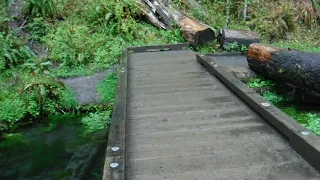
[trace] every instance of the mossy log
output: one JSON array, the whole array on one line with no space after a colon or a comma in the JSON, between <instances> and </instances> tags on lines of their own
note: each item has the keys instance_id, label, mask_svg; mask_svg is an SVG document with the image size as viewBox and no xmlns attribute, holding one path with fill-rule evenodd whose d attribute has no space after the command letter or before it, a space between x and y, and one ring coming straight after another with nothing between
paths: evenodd
<instances>
[{"instance_id":1,"label":"mossy log","mask_svg":"<svg viewBox=\"0 0 320 180\"><path fill-rule=\"evenodd\" d=\"M232 44L232 43L237 42L239 46L244 46L248 47L250 44L255 43L259 43L260 41L260 37L258 33L251 31L242 30L226 29L220 29L218 36L218 41L220 45L221 48L230 48Z\"/></svg>"},{"instance_id":2,"label":"mossy log","mask_svg":"<svg viewBox=\"0 0 320 180\"><path fill-rule=\"evenodd\" d=\"M280 48L264 44L254 43L249 46L247 54L247 58L250 68L260 73L266 77L273 79L278 82L287 83L299 88L310 90L320 94L320 54Z\"/></svg>"}]
</instances>

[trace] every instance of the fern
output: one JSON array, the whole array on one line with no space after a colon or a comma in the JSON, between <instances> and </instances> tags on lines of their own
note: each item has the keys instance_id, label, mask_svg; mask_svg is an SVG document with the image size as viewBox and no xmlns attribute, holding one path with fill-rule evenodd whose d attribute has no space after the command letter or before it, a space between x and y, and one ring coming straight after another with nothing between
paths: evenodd
<instances>
[{"instance_id":1,"label":"fern","mask_svg":"<svg viewBox=\"0 0 320 180\"><path fill-rule=\"evenodd\" d=\"M47 17L54 18L55 17L57 13L55 4L53 0L28 0L25 5L24 8L24 13L28 16L32 17L36 17L40 16L43 17Z\"/></svg>"}]
</instances>

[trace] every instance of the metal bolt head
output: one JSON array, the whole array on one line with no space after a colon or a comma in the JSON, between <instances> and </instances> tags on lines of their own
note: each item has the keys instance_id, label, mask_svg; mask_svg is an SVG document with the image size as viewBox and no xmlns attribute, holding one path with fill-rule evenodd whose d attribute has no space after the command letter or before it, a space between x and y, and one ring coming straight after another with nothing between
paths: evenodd
<instances>
[{"instance_id":1,"label":"metal bolt head","mask_svg":"<svg viewBox=\"0 0 320 180\"><path fill-rule=\"evenodd\" d=\"M117 163L111 163L110 166L112 168L116 168L120 165Z\"/></svg>"},{"instance_id":2,"label":"metal bolt head","mask_svg":"<svg viewBox=\"0 0 320 180\"><path fill-rule=\"evenodd\" d=\"M301 134L306 136L310 134L310 132L306 131L302 131Z\"/></svg>"},{"instance_id":3,"label":"metal bolt head","mask_svg":"<svg viewBox=\"0 0 320 180\"><path fill-rule=\"evenodd\" d=\"M218 67L217 63L216 65L215 63L214 67Z\"/></svg>"},{"instance_id":4,"label":"metal bolt head","mask_svg":"<svg viewBox=\"0 0 320 180\"><path fill-rule=\"evenodd\" d=\"M262 106L269 107L271 105L268 103L261 103Z\"/></svg>"},{"instance_id":5,"label":"metal bolt head","mask_svg":"<svg viewBox=\"0 0 320 180\"><path fill-rule=\"evenodd\" d=\"M119 150L121 148L117 147L112 147L111 150L115 152Z\"/></svg>"}]
</instances>

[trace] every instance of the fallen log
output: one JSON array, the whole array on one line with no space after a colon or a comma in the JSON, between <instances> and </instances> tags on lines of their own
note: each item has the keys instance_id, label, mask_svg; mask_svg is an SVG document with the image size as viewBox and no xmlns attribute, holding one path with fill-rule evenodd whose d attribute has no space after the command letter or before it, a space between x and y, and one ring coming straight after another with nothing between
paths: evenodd
<instances>
[{"instance_id":1,"label":"fallen log","mask_svg":"<svg viewBox=\"0 0 320 180\"><path fill-rule=\"evenodd\" d=\"M177 23L180 28L182 32L182 34L185 40L194 46L208 42L214 41L215 37L214 31L211 28L204 24L194 19L192 19L184 15L185 16L180 17L179 21Z\"/></svg>"},{"instance_id":2,"label":"fallen log","mask_svg":"<svg viewBox=\"0 0 320 180\"><path fill-rule=\"evenodd\" d=\"M237 43L240 47L242 46L246 46L247 48L250 44L255 43L259 43L260 41L260 37L258 33L251 31L242 30L224 29L220 29L218 36L218 43L219 43L221 48L225 48L227 49L231 47L232 45L232 43L237 42Z\"/></svg>"},{"instance_id":3,"label":"fallen log","mask_svg":"<svg viewBox=\"0 0 320 180\"><path fill-rule=\"evenodd\" d=\"M280 48L268 45L256 43L254 43L249 46L247 54L247 60L250 68L269 78L281 83L287 83L292 85L298 88L310 90L320 94L320 54Z\"/></svg>"},{"instance_id":4,"label":"fallen log","mask_svg":"<svg viewBox=\"0 0 320 180\"><path fill-rule=\"evenodd\" d=\"M168 29L170 28L165 25L165 24L158 20L158 19L154 13L153 10L148 8L146 4L145 4L140 0L136 0L136 4L137 6L146 18L148 22L149 22L153 25L161 29Z\"/></svg>"},{"instance_id":5,"label":"fallen log","mask_svg":"<svg viewBox=\"0 0 320 180\"><path fill-rule=\"evenodd\" d=\"M203 43L212 41L215 39L215 35L213 30L207 25L198 20L194 19L192 19L173 7L170 3L156 0L151 1L149 0L144 0L144 1L148 6L151 9L155 9L155 13L159 16L158 19L166 25L166 27L170 28L176 26L178 26L182 32L182 34L185 40L190 43L190 44L195 46Z\"/></svg>"}]
</instances>

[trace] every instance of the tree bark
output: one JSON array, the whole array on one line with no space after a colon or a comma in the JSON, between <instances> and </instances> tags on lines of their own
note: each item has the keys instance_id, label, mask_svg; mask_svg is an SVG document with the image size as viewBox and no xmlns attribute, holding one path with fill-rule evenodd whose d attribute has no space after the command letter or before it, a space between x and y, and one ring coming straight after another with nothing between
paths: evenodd
<instances>
[{"instance_id":1,"label":"tree bark","mask_svg":"<svg viewBox=\"0 0 320 180\"><path fill-rule=\"evenodd\" d=\"M146 18L147 20L148 21L153 25L161 29L168 29L170 28L165 25L165 24L158 20L158 19L154 13L152 9L150 9L140 0L136 0L136 3L138 7Z\"/></svg>"},{"instance_id":2,"label":"tree bark","mask_svg":"<svg viewBox=\"0 0 320 180\"><path fill-rule=\"evenodd\" d=\"M225 27L228 28L229 23L230 19L230 0L226 0L226 23Z\"/></svg>"},{"instance_id":3,"label":"tree bark","mask_svg":"<svg viewBox=\"0 0 320 180\"><path fill-rule=\"evenodd\" d=\"M232 43L237 42L239 46L241 46L243 45L247 47L252 43L256 43L260 42L260 36L255 32L251 31L239 30L225 29L221 29L219 32L218 37L218 41L220 45L221 48L230 48Z\"/></svg>"},{"instance_id":4,"label":"tree bark","mask_svg":"<svg viewBox=\"0 0 320 180\"><path fill-rule=\"evenodd\" d=\"M145 8L141 8L145 13L149 19L150 22L158 27L161 27L167 29L171 29L175 26L177 26L181 29L184 39L191 44L195 46L206 42L213 41L215 37L214 31L207 25L198 20L192 19L173 7L173 6L170 2L162 0L142 0L138 0L144 5L151 10L147 11Z\"/></svg>"},{"instance_id":5,"label":"tree bark","mask_svg":"<svg viewBox=\"0 0 320 180\"><path fill-rule=\"evenodd\" d=\"M247 4L247 0L244 0L244 7L243 16L243 20L246 21L247 19L247 6L248 8Z\"/></svg>"},{"instance_id":6,"label":"tree bark","mask_svg":"<svg viewBox=\"0 0 320 180\"><path fill-rule=\"evenodd\" d=\"M181 30L183 36L186 41L195 46L201 44L208 42L214 41L215 37L214 31L209 27L207 25L203 24L199 21L194 19L192 19L184 15L180 19L177 23Z\"/></svg>"},{"instance_id":7,"label":"tree bark","mask_svg":"<svg viewBox=\"0 0 320 180\"><path fill-rule=\"evenodd\" d=\"M284 49L262 44L255 43L250 45L247 54L247 58L249 66L254 70L260 73L266 77L273 79L278 82L283 83L287 83L299 88L311 90L317 93L320 93L320 54L292 50L290 49Z\"/></svg>"}]
</instances>

